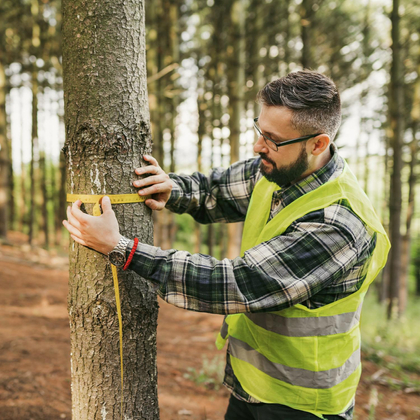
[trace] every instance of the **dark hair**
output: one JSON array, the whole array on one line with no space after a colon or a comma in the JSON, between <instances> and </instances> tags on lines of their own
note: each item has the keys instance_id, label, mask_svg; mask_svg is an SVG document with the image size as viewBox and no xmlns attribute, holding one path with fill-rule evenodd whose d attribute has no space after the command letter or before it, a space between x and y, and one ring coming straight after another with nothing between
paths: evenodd
<instances>
[{"instance_id":1,"label":"dark hair","mask_svg":"<svg viewBox=\"0 0 420 420\"><path fill-rule=\"evenodd\" d=\"M286 76L275 80L269 83L258 92L257 99L258 102L267 106L284 106L293 111L292 123L295 129L299 131L301 135L312 134L318 132L327 133L333 142L341 122L341 103L339 93L336 86L332 80L323 74L309 70L303 70L296 72L290 73Z\"/></svg>"}]
</instances>

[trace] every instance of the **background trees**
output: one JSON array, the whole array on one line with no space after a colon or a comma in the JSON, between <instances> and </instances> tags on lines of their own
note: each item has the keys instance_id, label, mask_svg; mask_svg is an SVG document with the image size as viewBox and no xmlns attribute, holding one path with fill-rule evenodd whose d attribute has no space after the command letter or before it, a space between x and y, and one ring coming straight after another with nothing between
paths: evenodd
<instances>
[{"instance_id":1,"label":"background trees","mask_svg":"<svg viewBox=\"0 0 420 420\"><path fill-rule=\"evenodd\" d=\"M273 78L304 67L316 69L332 77L342 92L344 122L336 142L349 161L395 239L389 265L378 288L381 301L391 298L403 314L408 290L414 291L410 273L410 256L417 253L418 226L415 202L418 142L419 1L387 4L383 1L284 0L268 1L240 0L221 2L210 0L146 0L147 72L154 153L166 170L204 170L252 155L252 117L260 112L254 98L259 89ZM63 155L60 151L64 142L61 55L61 4L59 0L2 1L0 27L0 139L1 143L0 194L0 232L4 239L8 228L28 233L28 242L41 242L45 248L63 242L60 222L65 206L65 176ZM223 226L195 227L195 249L231 257L238 254L240 228ZM184 220L166 212L155 216L155 243L170 248L182 235ZM374 178L380 178L379 185L374 185ZM399 230L403 240L397 240Z\"/></svg>"},{"instance_id":2,"label":"background trees","mask_svg":"<svg viewBox=\"0 0 420 420\"><path fill-rule=\"evenodd\" d=\"M389 344L390 353L403 342L414 347L413 340L391 340L389 331L405 332L407 318L418 304L420 293L420 229L418 184L420 127L420 0L414 0L212 0L145 0L146 20L147 85L154 154L167 171L189 172L220 166L227 167L231 161L251 157L254 137L252 119L260 112L255 100L256 93L270 80L307 66L333 77L340 90L343 104L343 124L335 141L374 204L390 234L393 245L388 265L371 293L380 303L377 319L386 315L391 319L375 331L366 328L370 349ZM4 241L11 230L23 233L22 240L58 252L68 245L68 237L61 229L61 221L65 216L66 175L63 148L65 135L61 40L61 0L3 0L0 4L0 238ZM221 258L238 256L240 228L223 225L197 226L185 217L163 212L155 215L154 242L164 248L172 247L207 253ZM110 89L94 106L105 108L114 101L134 109L143 91L139 90L137 98L125 97L122 92ZM125 124L130 125L125 138L138 139L138 132L127 122L131 115L128 110L122 118L113 115L100 132L107 134ZM94 87L97 76L109 63L105 61L92 62L89 47L83 48L89 68L91 84L83 85L85 93ZM93 190L97 189L96 167L90 162L84 169ZM76 15L87 23L99 17L80 12ZM75 164L86 150L72 154ZM70 190L80 180L68 179ZM120 28L120 22L113 22L110 29ZM141 161L137 154L131 165ZM109 181L107 192L116 185ZM122 158L120 151L111 158ZM83 103L78 112L87 111ZM83 132L92 133L88 126Z\"/></svg>"}]
</instances>

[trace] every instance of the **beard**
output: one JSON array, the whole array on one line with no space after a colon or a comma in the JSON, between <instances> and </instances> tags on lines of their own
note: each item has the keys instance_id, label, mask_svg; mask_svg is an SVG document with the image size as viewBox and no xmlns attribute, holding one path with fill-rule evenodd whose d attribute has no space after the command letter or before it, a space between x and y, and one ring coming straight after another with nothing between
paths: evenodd
<instances>
[{"instance_id":1,"label":"beard","mask_svg":"<svg viewBox=\"0 0 420 420\"><path fill-rule=\"evenodd\" d=\"M260 153L261 158L269 162L272 166L271 170L267 169L269 168L261 162L260 165L260 170L264 177L265 176L268 181L273 182L282 187L287 185L300 178L304 172L306 172L309 166L308 158L306 148L303 146L301 152L295 162L290 164L285 167L278 168L274 162L264 154Z\"/></svg>"}]
</instances>

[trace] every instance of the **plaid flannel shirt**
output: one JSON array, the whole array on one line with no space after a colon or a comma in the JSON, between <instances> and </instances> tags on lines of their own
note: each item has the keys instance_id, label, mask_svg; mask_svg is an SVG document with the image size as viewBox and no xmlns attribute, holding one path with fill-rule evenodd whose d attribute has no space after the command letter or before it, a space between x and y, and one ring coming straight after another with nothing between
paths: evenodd
<instances>
[{"instance_id":1,"label":"plaid flannel shirt","mask_svg":"<svg viewBox=\"0 0 420 420\"><path fill-rule=\"evenodd\" d=\"M173 249L165 250L145 244L139 244L130 266L132 270L156 284L158 294L166 301L184 309L220 314L277 311L300 303L312 309L328 304L352 294L360 288L366 275L367 266L376 244L376 236L355 214L346 200L341 200L325 208L312 212L293 222L282 235L275 237L248 250L240 258L218 260L208 255L190 253ZM166 207L176 213L188 213L199 223L232 222L244 221L254 186L262 176L259 169L261 158L252 158L235 164L225 170L215 168L208 177L197 172L190 176L170 174L173 184L172 193ZM332 146L333 157L325 166L296 184L284 186L273 194L269 220L294 200L340 175L344 167L344 161ZM235 377L230 364L228 350L224 384L241 400L254 403L258 402L244 391ZM351 420L353 407L341 416ZM132 240L127 248L127 256L133 245Z\"/></svg>"}]
</instances>

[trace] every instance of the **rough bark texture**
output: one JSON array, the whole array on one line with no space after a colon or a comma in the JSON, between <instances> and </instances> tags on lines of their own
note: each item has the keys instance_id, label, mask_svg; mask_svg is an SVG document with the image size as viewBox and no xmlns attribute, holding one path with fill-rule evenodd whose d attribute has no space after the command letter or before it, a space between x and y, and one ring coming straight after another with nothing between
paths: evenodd
<instances>
[{"instance_id":1,"label":"rough bark texture","mask_svg":"<svg viewBox=\"0 0 420 420\"><path fill-rule=\"evenodd\" d=\"M67 183L69 193L92 194L112 194L135 193L132 184L135 168L143 165L142 154L151 152L151 146L146 79L144 9L143 0L119 0L98 2L93 0L64 0L63 5L63 57L66 140L65 150L68 170ZM72 401L73 420L120 419L120 396L121 398L118 323L111 269L105 256L72 242L70 248L70 279L68 305L71 331ZM157 300L151 285L133 273L119 270L119 279L123 320L124 374L124 419L158 419L156 352ZM144 243L153 243L153 230L150 210L142 203L113 205L120 224L120 232L129 238L137 237ZM92 205L85 207L90 214Z\"/></svg>"},{"instance_id":2,"label":"rough bark texture","mask_svg":"<svg viewBox=\"0 0 420 420\"><path fill-rule=\"evenodd\" d=\"M393 132L392 144L393 154L393 167L391 177L390 202L390 238L392 246L390 253L390 272L389 293L388 318L398 309L401 267L401 232L400 228L401 220L401 204L402 200L401 173L403 164L402 157L402 149L404 130L404 119L403 72L401 55L400 34L399 0L393 0L393 10L391 15L392 27L392 45L393 59L391 69L391 101L390 105L391 115L391 125Z\"/></svg>"}]
</instances>

